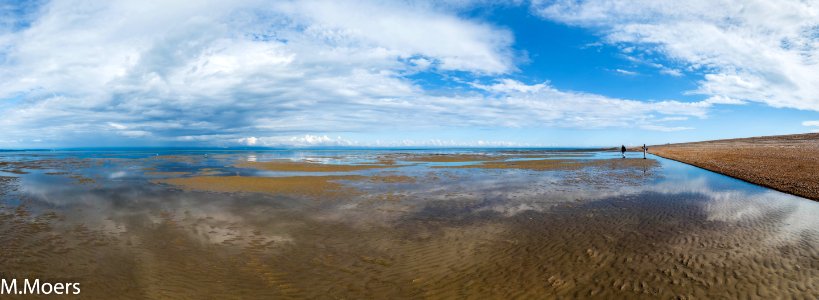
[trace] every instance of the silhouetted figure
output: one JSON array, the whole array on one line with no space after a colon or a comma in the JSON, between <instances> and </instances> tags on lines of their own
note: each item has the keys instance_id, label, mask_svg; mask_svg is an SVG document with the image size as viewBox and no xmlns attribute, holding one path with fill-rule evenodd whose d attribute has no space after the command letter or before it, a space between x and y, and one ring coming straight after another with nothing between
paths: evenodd
<instances>
[{"instance_id":1,"label":"silhouetted figure","mask_svg":"<svg viewBox=\"0 0 819 300\"><path fill-rule=\"evenodd\" d=\"M643 145L644 159L646 159L647 153L647 146L645 144Z\"/></svg>"},{"instance_id":2,"label":"silhouetted figure","mask_svg":"<svg viewBox=\"0 0 819 300\"><path fill-rule=\"evenodd\" d=\"M626 158L625 154L626 150L626 147L623 145L621 145L621 152L622 158Z\"/></svg>"}]
</instances>

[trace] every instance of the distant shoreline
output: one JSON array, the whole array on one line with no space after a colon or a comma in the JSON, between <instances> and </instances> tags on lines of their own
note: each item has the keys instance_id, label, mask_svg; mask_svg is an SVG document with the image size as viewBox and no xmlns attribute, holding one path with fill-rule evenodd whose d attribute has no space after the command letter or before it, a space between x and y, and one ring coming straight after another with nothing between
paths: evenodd
<instances>
[{"instance_id":1,"label":"distant shoreline","mask_svg":"<svg viewBox=\"0 0 819 300\"><path fill-rule=\"evenodd\" d=\"M63 148L45 149L41 148L31 149L0 149L0 152L42 152L75 151L371 151L412 151L416 150L431 151L441 150L442 151L552 151L556 152L567 151L578 151L583 152L590 151L614 151L617 147L76 147L74 148Z\"/></svg>"},{"instance_id":2,"label":"distant shoreline","mask_svg":"<svg viewBox=\"0 0 819 300\"><path fill-rule=\"evenodd\" d=\"M783 192L819 201L819 133L756 137L649 146L649 152L658 156L684 163Z\"/></svg>"}]
</instances>

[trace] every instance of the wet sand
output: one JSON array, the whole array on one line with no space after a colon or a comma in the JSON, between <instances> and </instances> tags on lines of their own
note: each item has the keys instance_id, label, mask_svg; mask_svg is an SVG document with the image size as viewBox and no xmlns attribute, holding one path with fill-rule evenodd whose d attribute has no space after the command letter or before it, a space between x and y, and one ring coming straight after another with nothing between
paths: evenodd
<instances>
[{"instance_id":1,"label":"wet sand","mask_svg":"<svg viewBox=\"0 0 819 300\"><path fill-rule=\"evenodd\" d=\"M306 172L343 172L363 170L389 167L386 165L353 165L331 164L326 164L314 162L302 161L276 160L278 161L250 162L242 162L236 165L238 167L251 168L272 171Z\"/></svg>"},{"instance_id":2,"label":"wet sand","mask_svg":"<svg viewBox=\"0 0 819 300\"><path fill-rule=\"evenodd\" d=\"M630 159L583 160L575 159L536 159L528 160L494 161L483 162L479 164L454 166L435 166L432 168L472 168L495 169L523 169L544 171L547 170L574 170L589 167L605 167L613 169L622 169L624 170L637 168L641 169L655 167L658 163L654 160L628 158Z\"/></svg>"},{"instance_id":3,"label":"wet sand","mask_svg":"<svg viewBox=\"0 0 819 300\"><path fill-rule=\"evenodd\" d=\"M419 162L466 162L487 161L491 161L504 159L507 157L499 156L493 156L482 154L425 154L421 155L405 154L392 156L390 158L398 158L406 161Z\"/></svg>"},{"instance_id":4,"label":"wet sand","mask_svg":"<svg viewBox=\"0 0 819 300\"><path fill-rule=\"evenodd\" d=\"M341 180L358 180L364 178L361 176L347 175L349 176L302 176L280 177L253 177L231 176L204 176L173 178L153 180L154 183L168 184L191 190L236 193L240 192L278 194L317 197L337 197L341 194L351 195L355 193L355 189L345 188L342 184L335 182Z\"/></svg>"},{"instance_id":5,"label":"wet sand","mask_svg":"<svg viewBox=\"0 0 819 300\"><path fill-rule=\"evenodd\" d=\"M134 158L87 164L87 168L56 164L44 169L22 168L27 174L0 176L0 271L3 278L34 278L82 283L82 299L317 298L428 298L432 299L587 298L619 299L722 298L819 298L819 274L819 203L776 192L664 159L620 159L605 151L583 159L552 159L572 167L554 167L555 163L538 160L467 161L474 167L464 168L459 161L448 163L397 160L398 168L355 169L330 175L266 176L255 167L237 168L249 155L239 153L219 158ZM375 160L385 155L364 153L345 155L353 162ZM77 184L67 173L97 179L94 186ZM25 158L21 165L38 166L37 159ZM299 165L305 155L299 154L293 161ZM269 162L283 156L274 152Z\"/></svg>"},{"instance_id":6,"label":"wet sand","mask_svg":"<svg viewBox=\"0 0 819 300\"><path fill-rule=\"evenodd\" d=\"M819 133L734 139L652 146L649 152L663 157L676 160L774 189L815 200L819 200L819 144Z\"/></svg>"}]
</instances>

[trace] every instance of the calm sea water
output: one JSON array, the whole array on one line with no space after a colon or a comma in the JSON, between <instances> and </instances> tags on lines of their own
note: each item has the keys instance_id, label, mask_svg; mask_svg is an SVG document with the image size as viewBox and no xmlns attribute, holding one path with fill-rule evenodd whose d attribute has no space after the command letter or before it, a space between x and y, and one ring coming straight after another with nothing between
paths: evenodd
<instances>
[{"instance_id":1,"label":"calm sea water","mask_svg":"<svg viewBox=\"0 0 819 300\"><path fill-rule=\"evenodd\" d=\"M416 162L397 160L393 167L347 172L276 172L237 167L238 162L284 159L330 164L373 164L383 155L447 153L486 154L516 160L547 159L591 160L618 159L619 153L540 149L522 151L473 149L439 150L230 150L138 149L97 151L0 151L0 204L0 274L5 278L38 278L82 282L82 296L93 298L207 298L211 297L376 298L544 298L557 297L610 298L733 297L770 298L788 297L819 298L819 203L655 156L657 167L618 169L600 167L549 170L452 168L481 162ZM191 190L156 182L165 178L208 176L251 176L268 177L352 175L375 179L337 181L352 191L323 198L286 194L225 193ZM629 153L631 159L643 154Z\"/></svg>"}]
</instances>

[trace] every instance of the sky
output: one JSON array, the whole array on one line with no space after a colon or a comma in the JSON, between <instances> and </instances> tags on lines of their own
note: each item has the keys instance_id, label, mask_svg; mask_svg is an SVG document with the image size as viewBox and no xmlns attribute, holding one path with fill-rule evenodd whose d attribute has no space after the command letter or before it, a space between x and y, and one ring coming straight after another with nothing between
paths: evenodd
<instances>
[{"instance_id":1,"label":"sky","mask_svg":"<svg viewBox=\"0 0 819 300\"><path fill-rule=\"evenodd\" d=\"M74 1L0 1L0 148L191 146L196 147L586 147L655 144L753 136L819 132L819 0L741 1L715 0L667 1L648 0L548 1L329 1L245 0L223 1Z\"/></svg>"}]
</instances>

